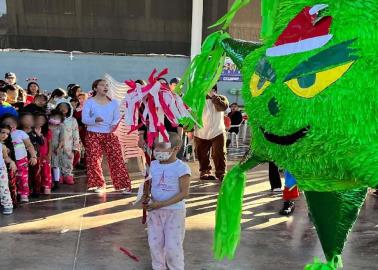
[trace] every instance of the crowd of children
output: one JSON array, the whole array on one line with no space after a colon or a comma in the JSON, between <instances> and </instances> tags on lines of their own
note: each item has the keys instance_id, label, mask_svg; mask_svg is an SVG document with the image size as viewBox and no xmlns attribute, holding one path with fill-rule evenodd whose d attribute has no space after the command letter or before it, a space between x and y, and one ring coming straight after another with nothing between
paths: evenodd
<instances>
[{"instance_id":1,"label":"crowd of children","mask_svg":"<svg viewBox=\"0 0 378 270\"><path fill-rule=\"evenodd\" d=\"M55 89L50 96L41 93L37 82L33 81L28 84L27 91L22 92L16 84L6 83L0 86L0 140L2 147L0 158L0 197L3 214L8 215L13 213L13 209L20 203L29 202L29 197L38 197L43 194L48 195L53 191L58 189L61 184L74 185L73 171L74 167L79 165L83 168L84 164L79 164L83 149L80 137L84 139L83 127L81 120L81 113L87 94L81 92L80 85L69 85L67 92L62 89Z\"/></svg>"},{"instance_id":2,"label":"crowd of children","mask_svg":"<svg viewBox=\"0 0 378 270\"><path fill-rule=\"evenodd\" d=\"M131 194L131 182L122 157L120 144L114 132L120 120L119 105L107 97L108 87L106 82L101 79L94 82L92 88L92 98L86 103L87 95L82 93L79 85L71 84L67 87L67 92L62 89L56 89L48 96L41 93L37 82L29 82L26 93L22 92L15 83L0 85L0 140L2 148L0 156L0 198L4 215L11 215L16 204L29 202L29 197L38 197L43 194L48 195L62 184L74 185L73 168L86 160L89 188L94 188L96 193L104 190L105 182L101 168L102 153L106 153L111 175L115 189L121 190L123 194ZM185 232L185 198L189 195L190 171L188 166L176 157L181 148L181 136L175 133L170 133L169 142L155 144L154 159L151 164L151 202L148 208L148 236L151 249L152 265L154 269L163 269L167 266L171 269L184 269L183 243ZM86 143L86 154L82 151ZM170 227L175 224L174 230ZM23 98L18 97L25 94Z\"/></svg>"}]
</instances>

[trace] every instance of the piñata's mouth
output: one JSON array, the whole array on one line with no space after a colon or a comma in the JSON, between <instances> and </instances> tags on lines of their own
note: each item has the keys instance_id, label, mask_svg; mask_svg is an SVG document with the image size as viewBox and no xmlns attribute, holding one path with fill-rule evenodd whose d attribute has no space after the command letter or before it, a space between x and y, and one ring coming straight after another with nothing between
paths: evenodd
<instances>
[{"instance_id":1,"label":"pi\u00f1ata's mouth","mask_svg":"<svg viewBox=\"0 0 378 270\"><path fill-rule=\"evenodd\" d=\"M266 132L261 126L260 128L261 130L266 140L267 140L272 143L282 145L291 145L295 143L302 138L305 137L308 132L310 128L310 125L306 127L301 129L289 135L281 136Z\"/></svg>"}]
</instances>

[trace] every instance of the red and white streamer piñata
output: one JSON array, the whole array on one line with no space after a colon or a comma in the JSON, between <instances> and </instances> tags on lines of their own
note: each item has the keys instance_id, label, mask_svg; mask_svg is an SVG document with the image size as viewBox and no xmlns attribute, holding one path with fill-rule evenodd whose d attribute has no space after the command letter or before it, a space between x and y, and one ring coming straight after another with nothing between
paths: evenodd
<instances>
[{"instance_id":1,"label":"red and white streamer pi\u00f1ata","mask_svg":"<svg viewBox=\"0 0 378 270\"><path fill-rule=\"evenodd\" d=\"M109 75L105 75L105 78L109 84L110 90L110 97L123 101L120 110L126 125L131 127L130 133L138 129L143 125L147 127L147 144L144 150L146 161L145 181L140 185L135 204L142 200L143 208L142 224L146 223L148 205L150 201L151 179L149 171L150 162L152 157L152 147L155 140L169 142L168 133L164 125L165 116L171 122L172 126L178 126L180 119L189 118L195 121L190 112L189 107L185 105L181 97L177 94L171 91L169 87L166 83L162 83L158 80L169 73L167 68L158 74L156 68L148 78L147 85L141 85L132 80L128 80L123 84L116 81Z\"/></svg>"},{"instance_id":2,"label":"red and white streamer pi\u00f1ata","mask_svg":"<svg viewBox=\"0 0 378 270\"><path fill-rule=\"evenodd\" d=\"M147 144L151 148L155 140L160 134L164 141L169 141L168 133L164 125L164 116L171 122L172 126L177 127L179 124L179 120L183 118L189 118L193 119L189 111L189 107L186 106L179 95L171 91L168 85L159 81L159 79L168 74L168 69L165 69L158 74L156 68L148 78L147 85L143 86L131 80L124 81L130 89L129 89L124 100L126 125L131 126L131 132L143 125L147 126Z\"/></svg>"}]
</instances>

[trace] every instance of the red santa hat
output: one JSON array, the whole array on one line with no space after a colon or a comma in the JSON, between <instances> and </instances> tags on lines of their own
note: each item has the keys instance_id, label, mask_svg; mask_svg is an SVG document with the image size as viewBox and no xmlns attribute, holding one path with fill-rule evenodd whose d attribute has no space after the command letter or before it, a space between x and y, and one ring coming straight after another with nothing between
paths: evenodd
<instances>
[{"instance_id":1,"label":"red santa hat","mask_svg":"<svg viewBox=\"0 0 378 270\"><path fill-rule=\"evenodd\" d=\"M313 50L321 47L328 43L331 40L332 36L329 32L332 21L332 16L319 16L319 12L328 7L326 4L319 4L312 7L306 7L290 22L286 28L278 38L273 47L266 50L266 55L271 57L288 55Z\"/></svg>"}]
</instances>

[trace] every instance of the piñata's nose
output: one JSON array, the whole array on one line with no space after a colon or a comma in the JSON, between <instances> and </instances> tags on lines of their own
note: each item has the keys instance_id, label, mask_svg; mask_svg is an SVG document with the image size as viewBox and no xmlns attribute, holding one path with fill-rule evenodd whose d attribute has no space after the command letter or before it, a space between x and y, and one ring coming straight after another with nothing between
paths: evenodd
<instances>
[{"instance_id":1,"label":"pi\u00f1ata's nose","mask_svg":"<svg viewBox=\"0 0 378 270\"><path fill-rule=\"evenodd\" d=\"M268 108L270 113L272 116L276 116L279 112L280 110L278 102L276 99L277 98L272 97L274 98L271 98L268 104Z\"/></svg>"}]
</instances>

